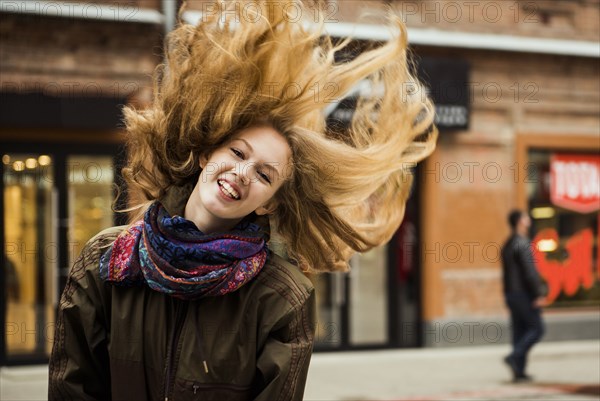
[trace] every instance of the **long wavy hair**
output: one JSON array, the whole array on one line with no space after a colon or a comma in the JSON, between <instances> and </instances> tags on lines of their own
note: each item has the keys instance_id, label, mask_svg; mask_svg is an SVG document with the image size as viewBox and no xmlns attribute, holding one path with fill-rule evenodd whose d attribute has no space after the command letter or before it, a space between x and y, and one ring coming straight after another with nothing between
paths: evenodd
<instances>
[{"instance_id":1,"label":"long wavy hair","mask_svg":"<svg viewBox=\"0 0 600 401\"><path fill-rule=\"evenodd\" d=\"M326 32L323 19L317 24L298 20L298 9L313 17L326 14L311 12L303 2L288 0L256 0L239 15L241 1L213 2L215 12L203 16L197 25L182 23L168 35L165 44L165 62L156 68L153 105L143 111L125 107L125 121L130 140L130 163L123 171L130 188L140 190L148 200L159 199L169 188L197 179L200 172L200 159L227 141L239 130L267 122L286 138L292 151L293 173L275 195L278 209L270 216L272 229L283 242L290 257L296 260L304 271L315 272L346 270L349 257L355 252L364 252L389 240L401 222L412 182L411 167L433 151L437 134L433 121L433 106L415 75L408 59L407 30L399 17L390 11L386 15L387 26L397 34L391 41L370 47L348 62L335 57L349 49L350 39L334 41ZM332 101L341 99L359 84L366 81L374 93L360 98L348 128L334 130L327 126L325 111Z\"/></svg>"}]
</instances>

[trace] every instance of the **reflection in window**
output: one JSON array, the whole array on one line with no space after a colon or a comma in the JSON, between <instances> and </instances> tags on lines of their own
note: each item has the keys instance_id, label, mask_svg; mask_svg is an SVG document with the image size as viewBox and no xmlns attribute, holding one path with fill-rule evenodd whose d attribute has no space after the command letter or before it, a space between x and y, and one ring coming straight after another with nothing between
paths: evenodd
<instances>
[{"instance_id":1,"label":"reflection in window","mask_svg":"<svg viewBox=\"0 0 600 401\"><path fill-rule=\"evenodd\" d=\"M113 161L111 157L105 156L73 156L68 158L67 164L69 207L69 266L73 265L74 260L78 256L86 242L99 232L113 225L113 214L111 206L113 195Z\"/></svg>"},{"instance_id":2,"label":"reflection in window","mask_svg":"<svg viewBox=\"0 0 600 401\"><path fill-rule=\"evenodd\" d=\"M351 274L351 299L350 306L351 340L352 344L385 344L387 340L387 254L387 246L385 245L373 249L365 253L357 255L353 258Z\"/></svg>"},{"instance_id":3,"label":"reflection in window","mask_svg":"<svg viewBox=\"0 0 600 401\"><path fill-rule=\"evenodd\" d=\"M570 210L551 203L551 193L550 164L552 155L550 151L537 150L529 152L529 162L528 166L531 171L529 175L528 188L529 209L532 219L532 237L538 270L548 285L549 293L548 300L553 307L576 307L597 306L600 299L600 270L598 240L599 221L597 211L586 213Z\"/></svg>"},{"instance_id":4,"label":"reflection in window","mask_svg":"<svg viewBox=\"0 0 600 401\"><path fill-rule=\"evenodd\" d=\"M51 349L54 330L53 325L54 320L53 299L56 289L57 245L55 227L55 203L52 159L49 155L5 154L2 157L3 166L4 200L4 230L5 236L4 253L7 300L5 329L7 352L8 356L27 354L48 355Z\"/></svg>"}]
</instances>

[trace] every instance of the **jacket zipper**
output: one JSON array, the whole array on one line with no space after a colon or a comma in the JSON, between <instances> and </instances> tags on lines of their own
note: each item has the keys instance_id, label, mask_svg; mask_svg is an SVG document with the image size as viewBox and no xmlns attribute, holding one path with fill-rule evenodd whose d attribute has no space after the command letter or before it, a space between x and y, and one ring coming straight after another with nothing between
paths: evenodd
<instances>
[{"instance_id":1,"label":"jacket zipper","mask_svg":"<svg viewBox=\"0 0 600 401\"><path fill-rule=\"evenodd\" d=\"M169 395L173 386L173 377L175 369L174 358L177 351L179 339L183 326L187 310L188 303L174 299L175 313L176 317L174 326L172 329L171 340L167 355L166 364L165 393L164 391L165 396L164 400L169 401Z\"/></svg>"},{"instance_id":2,"label":"jacket zipper","mask_svg":"<svg viewBox=\"0 0 600 401\"><path fill-rule=\"evenodd\" d=\"M206 390L210 390L214 389L234 391L237 392L245 392L251 389L251 386L246 386L227 384L202 384L197 382L193 382L192 388L195 394L197 394L197 391L201 389Z\"/></svg>"}]
</instances>

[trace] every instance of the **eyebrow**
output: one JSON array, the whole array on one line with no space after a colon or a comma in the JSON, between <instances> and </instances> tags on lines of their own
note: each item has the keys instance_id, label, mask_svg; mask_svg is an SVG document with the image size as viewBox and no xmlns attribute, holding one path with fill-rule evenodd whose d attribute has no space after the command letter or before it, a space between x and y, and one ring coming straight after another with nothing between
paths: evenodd
<instances>
[{"instance_id":1,"label":"eyebrow","mask_svg":"<svg viewBox=\"0 0 600 401\"><path fill-rule=\"evenodd\" d=\"M237 138L235 139L243 142L247 145L251 152L253 152L254 151L252 146L251 146L249 142L242 138Z\"/></svg>"},{"instance_id":2,"label":"eyebrow","mask_svg":"<svg viewBox=\"0 0 600 401\"><path fill-rule=\"evenodd\" d=\"M275 178L279 178L280 177L280 173L279 172L271 163L265 162L261 164L270 170L278 177ZM238 140L244 142L251 152L254 152L254 150L252 146L251 146L249 142L242 138L237 138L234 140Z\"/></svg>"}]
</instances>

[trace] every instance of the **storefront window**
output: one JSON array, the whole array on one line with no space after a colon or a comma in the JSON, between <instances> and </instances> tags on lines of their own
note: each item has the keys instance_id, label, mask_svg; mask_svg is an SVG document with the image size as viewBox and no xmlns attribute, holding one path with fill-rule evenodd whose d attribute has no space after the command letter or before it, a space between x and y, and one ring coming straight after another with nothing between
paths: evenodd
<instances>
[{"instance_id":1,"label":"storefront window","mask_svg":"<svg viewBox=\"0 0 600 401\"><path fill-rule=\"evenodd\" d=\"M362 254L356 254L350 261L351 269L350 273L339 273L323 274L311 276L317 295L317 318L316 343L319 348L329 348L382 345L388 342L388 309L387 284L388 266L387 251L387 244Z\"/></svg>"},{"instance_id":2,"label":"storefront window","mask_svg":"<svg viewBox=\"0 0 600 401\"><path fill-rule=\"evenodd\" d=\"M347 278L345 273L339 273L311 275L311 280L315 286L317 305L317 324L315 336L316 347L326 349L342 347L342 338L345 318L344 313L346 306L346 288Z\"/></svg>"},{"instance_id":3,"label":"storefront window","mask_svg":"<svg viewBox=\"0 0 600 401\"><path fill-rule=\"evenodd\" d=\"M53 302L57 289L56 277L57 259L56 208L56 193L53 181L53 160L49 155L29 154L5 154L1 157L3 162L4 200L4 259L6 299L5 331L7 356L24 355L49 355L52 343L54 315Z\"/></svg>"},{"instance_id":4,"label":"storefront window","mask_svg":"<svg viewBox=\"0 0 600 401\"><path fill-rule=\"evenodd\" d=\"M70 267L87 241L100 231L113 225L114 214L112 208L114 177L114 157L110 153L99 155L73 155L57 152L47 154L35 153L6 152L2 154L3 224L2 230L4 239L1 274L6 279L0 282L1 294L5 301L5 308L0 315L3 319L5 343L3 359L18 363L29 361L44 361L51 351L55 326L55 310Z\"/></svg>"},{"instance_id":5,"label":"storefront window","mask_svg":"<svg viewBox=\"0 0 600 401\"><path fill-rule=\"evenodd\" d=\"M113 215L111 204L113 197L113 158L108 156L78 156L69 156L67 162L69 209L69 266L73 265L74 259L77 258L86 242L102 230L113 225Z\"/></svg>"},{"instance_id":6,"label":"storefront window","mask_svg":"<svg viewBox=\"0 0 600 401\"><path fill-rule=\"evenodd\" d=\"M384 344L388 341L387 334L388 299L387 294L387 269L388 265L387 254L387 244L357 256L351 262L352 269L350 273L351 281L350 320L350 340L353 345L366 344Z\"/></svg>"},{"instance_id":7,"label":"storefront window","mask_svg":"<svg viewBox=\"0 0 600 401\"><path fill-rule=\"evenodd\" d=\"M597 306L600 301L600 271L598 238L599 222L600 156L596 154L535 150L529 152L527 187L530 213L532 217L532 236L538 270L548 285L548 300L552 307L580 307Z\"/></svg>"}]
</instances>

